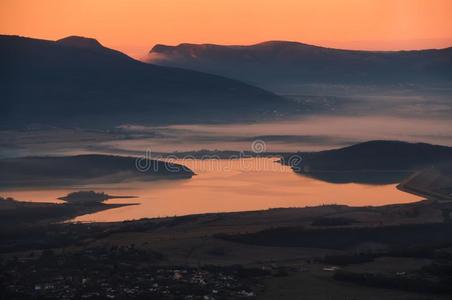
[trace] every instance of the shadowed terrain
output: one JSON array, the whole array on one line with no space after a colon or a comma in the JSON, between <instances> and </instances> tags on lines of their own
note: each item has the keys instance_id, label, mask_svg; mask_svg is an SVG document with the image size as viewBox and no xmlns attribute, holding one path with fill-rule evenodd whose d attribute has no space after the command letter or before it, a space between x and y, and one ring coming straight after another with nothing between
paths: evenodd
<instances>
[{"instance_id":1,"label":"shadowed terrain","mask_svg":"<svg viewBox=\"0 0 452 300\"><path fill-rule=\"evenodd\" d=\"M249 82L268 88L277 85L316 83L317 84L387 84L394 85L402 83L433 84L442 84L447 86L452 80L452 48L415 51L362 51L333 49L295 42L283 41L269 41L249 46L204 44L180 44L176 46L158 45L154 46L149 54L149 61L160 65L182 67L230 77Z\"/></svg>"},{"instance_id":2,"label":"shadowed terrain","mask_svg":"<svg viewBox=\"0 0 452 300\"><path fill-rule=\"evenodd\" d=\"M396 183L401 181L414 172L419 171L432 166L439 166L443 164L452 162L452 148L446 146L434 145L423 143L410 143L398 141L369 141L338 149L328 150L316 152L303 152L292 154L283 155L282 163L292 166L295 172L322 180L335 183L359 182L362 183Z\"/></svg>"},{"instance_id":3,"label":"shadowed terrain","mask_svg":"<svg viewBox=\"0 0 452 300\"><path fill-rule=\"evenodd\" d=\"M101 202L82 203L82 202L77 203L71 202L59 204L53 203L20 201L10 198L4 198L0 197L0 224L5 232L15 227L15 230L24 227L24 228L66 221L81 215L88 214L110 209L133 205L137 205L135 203L119 204L105 204Z\"/></svg>"},{"instance_id":4,"label":"shadowed terrain","mask_svg":"<svg viewBox=\"0 0 452 300\"><path fill-rule=\"evenodd\" d=\"M450 292L451 240L450 203L424 202L376 207L351 207L339 205L246 212L205 214L114 223L72 224L42 224L38 226L18 227L0 231L2 242L0 275L5 279L0 287L6 295L17 297L34 294L57 297L83 295L90 297L113 295L120 298L154 298L169 299L190 295L195 299L201 299L205 296L227 299L295 299L301 295L307 299L330 299L333 291L337 299L349 299L355 297L359 299L447 299ZM36 285L44 288L35 291Z\"/></svg>"},{"instance_id":5,"label":"shadowed terrain","mask_svg":"<svg viewBox=\"0 0 452 300\"><path fill-rule=\"evenodd\" d=\"M128 157L101 155L80 155L76 156L56 157L31 157L4 159L0 160L0 187L49 186L66 185L88 183L108 183L129 180L183 179L184 178L190 178L195 174L191 170L184 166L177 164L155 160L138 160L139 163L143 168L141 172L137 167L137 159L133 157Z\"/></svg>"},{"instance_id":6,"label":"shadowed terrain","mask_svg":"<svg viewBox=\"0 0 452 300\"><path fill-rule=\"evenodd\" d=\"M251 116L255 118L272 117L275 111L288 110L288 101L274 94L238 81L199 72L153 65L137 61L117 51L106 48L95 40L77 37L70 37L57 41L40 40L15 36L0 36L0 60L2 67L0 74L0 86L2 91L0 109L5 113L0 122L1 127L24 127L32 124L59 125L89 127L116 125L131 122L152 124L209 121L235 120Z\"/></svg>"}]
</instances>

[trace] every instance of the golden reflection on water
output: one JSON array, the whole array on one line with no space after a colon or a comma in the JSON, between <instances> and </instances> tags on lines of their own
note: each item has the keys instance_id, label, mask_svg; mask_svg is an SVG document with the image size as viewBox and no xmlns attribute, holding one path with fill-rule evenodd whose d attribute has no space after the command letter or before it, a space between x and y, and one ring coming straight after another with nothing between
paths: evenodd
<instances>
[{"instance_id":1,"label":"golden reflection on water","mask_svg":"<svg viewBox=\"0 0 452 300\"><path fill-rule=\"evenodd\" d=\"M353 206L382 205L396 203L405 203L417 201L422 198L396 190L395 184L384 185L346 184L333 184L295 174L290 168L276 163L274 158L250 158L237 160L193 160L175 161L186 165L198 174L191 179L179 180L164 180L149 182L127 182L111 185L102 185L75 187L62 189L28 190L8 191L3 195L13 197L19 200L40 201L54 201L58 197L75 190L86 189L93 189L106 192L113 195L134 195L140 198L126 199L115 199L109 200L105 203L137 203L141 205L123 207L77 217L74 221L118 221L151 217L158 217L213 212L223 212L255 210L279 207L295 207L312 206L326 204L344 204Z\"/></svg>"}]
</instances>

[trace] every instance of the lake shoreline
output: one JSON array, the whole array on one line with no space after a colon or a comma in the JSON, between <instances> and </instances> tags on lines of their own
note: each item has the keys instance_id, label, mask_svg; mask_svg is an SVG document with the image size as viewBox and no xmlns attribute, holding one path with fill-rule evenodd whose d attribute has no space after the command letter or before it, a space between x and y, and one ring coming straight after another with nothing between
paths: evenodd
<instances>
[{"instance_id":1,"label":"lake shoreline","mask_svg":"<svg viewBox=\"0 0 452 300\"><path fill-rule=\"evenodd\" d=\"M34 224L48 224L66 222L78 216L95 213L103 211L122 207L140 205L137 203L121 203L115 204L95 203L87 204L65 203L35 202L20 201L10 198L0 198L0 222L4 227L17 225L19 226L23 225L26 226ZM17 220L21 221L17 224Z\"/></svg>"}]
</instances>

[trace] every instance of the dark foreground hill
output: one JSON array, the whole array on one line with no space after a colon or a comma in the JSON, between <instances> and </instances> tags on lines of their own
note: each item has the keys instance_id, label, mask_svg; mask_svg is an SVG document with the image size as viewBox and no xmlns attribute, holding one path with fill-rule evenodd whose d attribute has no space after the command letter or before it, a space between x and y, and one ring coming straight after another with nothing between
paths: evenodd
<instances>
[{"instance_id":1,"label":"dark foreground hill","mask_svg":"<svg viewBox=\"0 0 452 300\"><path fill-rule=\"evenodd\" d=\"M102 182L107 183L128 180L145 180L191 178L194 174L191 170L184 166L177 164L154 160L138 160L138 168L136 158L132 157L127 157L103 155L77 155L79 156L55 157L31 157L4 159L0 160L0 187L23 186L52 185L52 186Z\"/></svg>"},{"instance_id":2,"label":"dark foreground hill","mask_svg":"<svg viewBox=\"0 0 452 300\"><path fill-rule=\"evenodd\" d=\"M339 205L325 205L317 207L269 209L261 211L203 214L112 223L75 223L65 222L27 225L14 223L0 226L0 277L0 287L5 299L75 299L79 298L152 299L237 299L290 300L302 298L308 300L354 299L378 300L383 299L450 299L451 289L452 240L451 205L423 200L417 203L371 207L351 207ZM337 224L335 220L349 220L349 224ZM67 210L75 205L62 204Z\"/></svg>"},{"instance_id":3,"label":"dark foreground hill","mask_svg":"<svg viewBox=\"0 0 452 300\"><path fill-rule=\"evenodd\" d=\"M74 125L78 126L111 125L139 122L144 123L218 121L270 115L286 107L286 100L269 92L238 81L217 76L193 71L159 66L139 62L117 51L103 47L97 40L78 37L70 37L57 41L40 40L15 36L0 36L0 79L1 97L0 108L2 115L0 126L24 126L34 123L49 125Z\"/></svg>"},{"instance_id":4,"label":"dark foreground hill","mask_svg":"<svg viewBox=\"0 0 452 300\"><path fill-rule=\"evenodd\" d=\"M317 152L303 152L284 156L284 163L291 165L296 172L332 182L348 182L381 183L399 182L413 172L434 166L440 166L452 162L452 147L434 145L423 143L412 143L397 141L370 141L342 148Z\"/></svg>"},{"instance_id":5,"label":"dark foreground hill","mask_svg":"<svg viewBox=\"0 0 452 300\"><path fill-rule=\"evenodd\" d=\"M415 51L366 51L344 50L321 47L296 42L280 41L270 41L248 46L229 46L210 44L181 44L176 46L158 45L154 46L149 54L149 61L161 65L182 67L221 75L242 80L268 88L277 85L314 83L319 84L398 84L402 83L435 84L450 84L452 80L452 48Z\"/></svg>"}]
</instances>

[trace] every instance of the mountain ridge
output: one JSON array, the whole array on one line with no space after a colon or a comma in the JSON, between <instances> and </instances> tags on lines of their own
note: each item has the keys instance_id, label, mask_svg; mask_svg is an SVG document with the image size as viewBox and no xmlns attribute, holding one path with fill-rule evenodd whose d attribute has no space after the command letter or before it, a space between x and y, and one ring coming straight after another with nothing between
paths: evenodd
<instances>
[{"instance_id":1,"label":"mountain ridge","mask_svg":"<svg viewBox=\"0 0 452 300\"><path fill-rule=\"evenodd\" d=\"M357 49L353 49L339 48L306 43L296 41L276 40L268 40L266 41L260 42L252 44L227 44L205 43L192 43L186 42L180 43L176 45L162 44L158 43L153 46L149 52L150 54L154 50L158 50L160 47L165 48L193 47L204 47L208 46L225 48L238 49L254 48L270 46L277 46L281 45L307 47L319 49L323 49L339 51L350 52L357 52L380 53L387 53L420 52L424 51L445 50L452 50L452 45L448 47L436 48L414 49L388 50L375 50Z\"/></svg>"},{"instance_id":2,"label":"mountain ridge","mask_svg":"<svg viewBox=\"0 0 452 300\"><path fill-rule=\"evenodd\" d=\"M390 51L351 50L330 48L296 42L276 41L268 41L261 43L243 46L237 45L197 44L182 43L176 46L171 46L159 44L153 47L149 53L147 61L161 65L182 67L195 70L202 71L237 79L247 82L251 82L267 89L276 84L364 84L435 83L448 84L452 83L452 47L437 49Z\"/></svg>"},{"instance_id":3,"label":"mountain ridge","mask_svg":"<svg viewBox=\"0 0 452 300\"><path fill-rule=\"evenodd\" d=\"M55 125L86 126L101 124L116 125L127 123L146 123L155 124L166 122L220 121L251 116L268 114L289 103L286 99L264 90L239 81L207 73L143 63L115 50L104 47L96 41L78 37L53 41L0 35L0 61L2 65L0 76L3 100L0 105L6 116L1 122L0 126L20 125L33 123Z\"/></svg>"}]
</instances>

